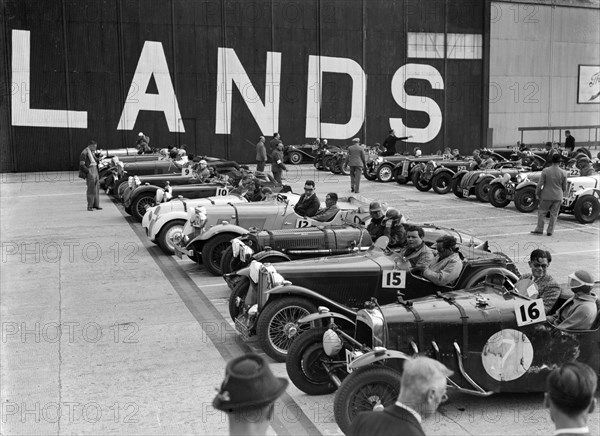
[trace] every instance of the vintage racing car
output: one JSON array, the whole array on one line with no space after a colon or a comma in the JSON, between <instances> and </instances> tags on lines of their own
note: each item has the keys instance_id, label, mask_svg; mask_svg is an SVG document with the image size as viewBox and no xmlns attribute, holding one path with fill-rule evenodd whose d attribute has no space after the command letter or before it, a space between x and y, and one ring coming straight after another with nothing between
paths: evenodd
<instances>
[{"instance_id":1,"label":"vintage racing car","mask_svg":"<svg viewBox=\"0 0 600 436\"><path fill-rule=\"evenodd\" d=\"M314 161L314 167L319 170L323 170L330 171L332 162L337 152L343 150L340 146L329 145L326 147L321 147L317 150L316 155Z\"/></svg>"},{"instance_id":2,"label":"vintage racing car","mask_svg":"<svg viewBox=\"0 0 600 436\"><path fill-rule=\"evenodd\" d=\"M510 202L514 200L517 186L525 180L530 180L537 184L542 171L535 171L533 172L525 172L514 174L506 174L496 177L490 182L489 191L489 202L495 207L502 208L507 206Z\"/></svg>"},{"instance_id":3,"label":"vintage racing car","mask_svg":"<svg viewBox=\"0 0 600 436\"><path fill-rule=\"evenodd\" d=\"M563 197L560 212L574 215L578 222L585 224L593 223L598 217L600 213L600 174L596 174L592 176L576 176L567 178L567 189ZM521 212L528 213L537 209L538 201L535 194L537 182L526 177L516 187L514 198L514 203L516 208Z\"/></svg>"},{"instance_id":4,"label":"vintage racing car","mask_svg":"<svg viewBox=\"0 0 600 436\"><path fill-rule=\"evenodd\" d=\"M413 181L418 190L428 190L430 186L437 194L446 194L451 191L452 177L458 172L472 170L477 162L471 159L449 160L444 159L440 161L429 161L420 173L420 176L416 183Z\"/></svg>"},{"instance_id":5,"label":"vintage racing car","mask_svg":"<svg viewBox=\"0 0 600 436\"><path fill-rule=\"evenodd\" d=\"M474 194L479 201L484 202L489 202L489 192L491 181L508 173L511 177L523 172L530 171L529 167L514 167L515 163L506 161L498 163L493 169L469 171L459 171L453 176L451 189L458 198L466 198Z\"/></svg>"},{"instance_id":6,"label":"vintage racing car","mask_svg":"<svg viewBox=\"0 0 600 436\"><path fill-rule=\"evenodd\" d=\"M276 360L283 360L292 341L303 328L297 323L301 317L315 311L318 305L326 305L350 318L354 316L355 310L371 297L375 297L383 304L395 301L401 292L407 300L437 292L445 292L455 289L469 288L482 280L490 268L500 268L516 282L518 278L518 272L512 261L502 254L491 253L485 249L485 242L481 247L462 245L460 249L464 259L464 266L459 279L447 286L437 286L425 279L410 272L410 264L398 253L386 249L388 237L382 237L367 251L358 251L351 254L279 263L275 265L254 261L247 267L224 277L232 288L229 310L237 330L246 338L256 333L264 351ZM425 225L425 240L432 244L442 234L456 235L459 241L468 237L453 230Z\"/></svg>"},{"instance_id":7,"label":"vintage racing car","mask_svg":"<svg viewBox=\"0 0 600 436\"><path fill-rule=\"evenodd\" d=\"M221 262L224 251L230 246L230 241L239 236L247 234L251 228L272 230L321 226L338 225L348 222L359 222L369 217L369 209L370 200L357 194L346 198L339 198L337 204L340 210L334 218L327 222L321 222L297 215L294 211L294 206L299 198L299 194L277 194L277 200L268 202L248 203L212 206L204 211L188 210L189 218L184 227L183 236L180 241L175 241L175 254L181 257L185 255L203 264L206 269L213 274L221 275Z\"/></svg>"},{"instance_id":8,"label":"vintage racing car","mask_svg":"<svg viewBox=\"0 0 600 436\"><path fill-rule=\"evenodd\" d=\"M482 284L473 288L428 296L409 301L399 298L395 304L380 305L374 300L357 313L353 334L348 334L346 326L352 321L342 314L330 313L323 307L319 313L304 317L303 322L313 324L329 320L329 326L315 328L300 335L290 348L286 364L288 374L293 383L303 391L313 394L330 393L337 389L334 401L334 414L339 427L346 433L356 414L369 410L379 410L397 401L403 364L410 356L421 354L440 361L455 373L447 380L449 388L464 393L483 397L502 392L544 392L546 377L552 369L568 361L576 360L590 364L597 374L600 369L600 320L598 315L591 330L559 330L547 321L542 299L534 299L515 292L502 271L490 270Z\"/></svg>"},{"instance_id":9,"label":"vintage racing car","mask_svg":"<svg viewBox=\"0 0 600 436\"><path fill-rule=\"evenodd\" d=\"M399 183L406 183L409 179L410 175L410 164L407 168L407 177L403 179L403 163L413 159L425 159L425 161L430 159L443 158L440 156L423 156L417 157L410 155L405 155L397 154L392 156L377 156L374 158L368 160L363 172L364 176L369 180L377 180L381 182L390 182L399 174L397 181Z\"/></svg>"},{"instance_id":10,"label":"vintage racing car","mask_svg":"<svg viewBox=\"0 0 600 436\"><path fill-rule=\"evenodd\" d=\"M318 149L318 145L305 143L300 145L284 145L284 161L296 165L300 164L304 160L314 160Z\"/></svg>"}]
</instances>

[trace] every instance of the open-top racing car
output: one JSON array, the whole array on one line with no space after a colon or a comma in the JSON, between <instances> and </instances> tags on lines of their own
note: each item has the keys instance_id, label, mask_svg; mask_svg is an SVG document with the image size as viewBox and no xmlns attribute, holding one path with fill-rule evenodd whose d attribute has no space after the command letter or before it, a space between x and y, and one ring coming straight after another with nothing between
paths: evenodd
<instances>
[{"instance_id":1,"label":"open-top racing car","mask_svg":"<svg viewBox=\"0 0 600 436\"><path fill-rule=\"evenodd\" d=\"M395 402L398 396L403 364L410 356L421 354L440 361L455 373L448 379L449 388L464 393L484 397L501 392L542 392L545 388L545 380L550 371L566 362L576 360L589 364L597 374L600 369L600 319L599 315L590 330L561 330L546 321L543 301L516 292L501 270L489 270L483 283L473 288L432 295L408 301L400 297L394 304L379 305L377 301L368 302L357 314L352 333L348 333L349 319L342 313L331 313L324 307L317 313L301 319L307 325L329 322L326 326L311 329L299 336L289 350L286 365L289 377L298 388L310 394L325 394L337 390L334 402L335 419L345 433L357 414L364 411L379 410Z\"/></svg>"},{"instance_id":2,"label":"open-top racing car","mask_svg":"<svg viewBox=\"0 0 600 436\"><path fill-rule=\"evenodd\" d=\"M529 167L516 167L514 163L510 162L500 162L493 169L469 171L459 171L453 176L452 183L452 192L459 198L466 198L474 194L479 201L484 202L489 202L489 195L490 185L493 180L498 177L503 177L506 173L512 177L522 172L527 172L531 170Z\"/></svg>"},{"instance_id":3,"label":"open-top racing car","mask_svg":"<svg viewBox=\"0 0 600 436\"><path fill-rule=\"evenodd\" d=\"M455 289L468 288L483 280L490 268L502 268L506 275L516 281L518 272L513 263L502 254L489 253L483 244L478 247L468 240L459 248L464 259L462 273L455 282L445 286L438 286L427 280L410 272L410 265L399 253L386 249L388 237L382 237L367 251L358 250L351 254L293 261L281 263L275 265L254 261L247 267L224 277L232 289L229 310L238 331L245 338L256 334L264 351L276 360L283 360L291 343L303 328L298 322L301 317L315 311L319 305L326 305L350 318L354 318L356 309L361 307L366 300L375 297L383 304L396 301L399 292L409 299L437 292L445 292ZM425 225L425 240L431 244L440 236L447 234L455 236L460 241L467 237L454 230Z\"/></svg>"},{"instance_id":4,"label":"open-top racing car","mask_svg":"<svg viewBox=\"0 0 600 436\"><path fill-rule=\"evenodd\" d=\"M230 241L235 238L248 233L250 228L273 231L279 229L304 228L314 226L325 226L340 225L346 222L357 223L369 217L369 205L371 201L357 194L346 198L339 198L337 205L340 210L330 221L326 222L317 221L311 218L297 215L293 209L299 198L298 194L278 194L276 200L264 202L221 205L212 206L203 210L196 208L188 211L188 220L185 225L182 238L174 244L175 254L182 258L184 254L202 264L211 274L220 275L222 257L226 249L230 247Z\"/></svg>"},{"instance_id":5,"label":"open-top racing car","mask_svg":"<svg viewBox=\"0 0 600 436\"><path fill-rule=\"evenodd\" d=\"M318 145L305 143L306 144L292 145L285 145L283 150L284 154L284 161L296 165L300 164L304 160L308 160L312 161L315 159L318 149Z\"/></svg>"}]
</instances>

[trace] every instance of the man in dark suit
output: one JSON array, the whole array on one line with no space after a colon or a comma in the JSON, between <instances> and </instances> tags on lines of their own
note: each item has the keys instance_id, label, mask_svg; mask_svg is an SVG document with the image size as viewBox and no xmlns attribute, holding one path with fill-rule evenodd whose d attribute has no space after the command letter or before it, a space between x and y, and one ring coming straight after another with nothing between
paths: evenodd
<instances>
[{"instance_id":1,"label":"man in dark suit","mask_svg":"<svg viewBox=\"0 0 600 436\"><path fill-rule=\"evenodd\" d=\"M311 180L306 180L304 188L304 193L300 197L294 209L295 213L301 216L306 217L312 217L316 215L320 207L320 201L317 196L315 192L315 183Z\"/></svg>"},{"instance_id":2,"label":"man in dark suit","mask_svg":"<svg viewBox=\"0 0 600 436\"><path fill-rule=\"evenodd\" d=\"M87 210L92 211L95 209L99 210L103 209L99 205L99 176L97 164L94 154L97 148L97 144L95 140L91 140L86 148L81 152L79 160L79 177L86 180L87 188L86 196L87 198Z\"/></svg>"},{"instance_id":3,"label":"man in dark suit","mask_svg":"<svg viewBox=\"0 0 600 436\"><path fill-rule=\"evenodd\" d=\"M565 133L565 149L569 149L572 151L574 150L575 146L575 139L571 134L570 130L566 130Z\"/></svg>"},{"instance_id":4,"label":"man in dark suit","mask_svg":"<svg viewBox=\"0 0 600 436\"><path fill-rule=\"evenodd\" d=\"M357 436L385 436L389 435L416 436L425 436L421 425L422 419L433 415L441 403L447 400L446 387L446 377L452 376L452 371L439 362L430 358L420 356L405 362L401 382L400 394L395 404L387 407L382 411L365 412L357 415L351 425L348 435Z\"/></svg>"},{"instance_id":5,"label":"man in dark suit","mask_svg":"<svg viewBox=\"0 0 600 436\"><path fill-rule=\"evenodd\" d=\"M549 409L551 419L555 425L555 435L559 434L564 436L575 435L583 436L592 434L587 424L587 415L593 412L596 403L595 394L597 386L597 376L592 368L581 362L573 361L551 371L546 380L546 392L544 398L544 406Z\"/></svg>"},{"instance_id":6,"label":"man in dark suit","mask_svg":"<svg viewBox=\"0 0 600 436\"><path fill-rule=\"evenodd\" d=\"M384 141L382 146L387 150L380 155L383 156L390 156L395 155L396 151L395 145L398 140L405 140L413 137L412 136L402 137L397 137L393 129L389 131L389 135Z\"/></svg>"},{"instance_id":7,"label":"man in dark suit","mask_svg":"<svg viewBox=\"0 0 600 436\"><path fill-rule=\"evenodd\" d=\"M364 149L360 142L360 138L353 138L351 147L348 147L345 164L349 166L350 170L351 192L355 193L359 193L361 176L363 169L366 165L364 153Z\"/></svg>"},{"instance_id":8,"label":"man in dark suit","mask_svg":"<svg viewBox=\"0 0 600 436\"><path fill-rule=\"evenodd\" d=\"M539 201L538 212L538 222L536 228L530 233L537 234L542 234L544 229L546 213L550 212L550 217L547 229L547 235L552 236L554 227L559 211L562 199L567 187L567 177L566 172L559 167L562 157L560 154L556 153L551 156L552 166L543 169L542 173L537 185L536 192L536 196Z\"/></svg>"}]
</instances>

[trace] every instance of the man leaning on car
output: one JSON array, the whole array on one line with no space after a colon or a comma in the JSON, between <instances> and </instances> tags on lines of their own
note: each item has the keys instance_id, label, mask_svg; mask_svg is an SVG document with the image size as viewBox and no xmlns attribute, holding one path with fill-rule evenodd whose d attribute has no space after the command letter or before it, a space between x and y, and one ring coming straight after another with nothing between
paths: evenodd
<instances>
[{"instance_id":1,"label":"man leaning on car","mask_svg":"<svg viewBox=\"0 0 600 436\"><path fill-rule=\"evenodd\" d=\"M87 210L92 211L95 209L99 210L103 209L99 205L99 176L97 162L94 156L97 146L97 142L93 140L90 140L87 147L81 152L79 162L79 177L86 180L87 188L86 196L87 198Z\"/></svg>"}]
</instances>

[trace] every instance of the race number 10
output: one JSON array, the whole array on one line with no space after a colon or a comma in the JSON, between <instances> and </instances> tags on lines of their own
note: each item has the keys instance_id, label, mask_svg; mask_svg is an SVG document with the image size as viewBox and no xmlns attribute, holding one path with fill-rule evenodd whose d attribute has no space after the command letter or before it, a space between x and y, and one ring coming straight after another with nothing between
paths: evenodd
<instances>
[{"instance_id":1,"label":"race number 10","mask_svg":"<svg viewBox=\"0 0 600 436\"><path fill-rule=\"evenodd\" d=\"M517 323L518 326L528 325L544 321L546 320L546 316L545 312L543 299L539 298L540 299L526 301L520 304L515 305L515 311Z\"/></svg>"}]
</instances>

